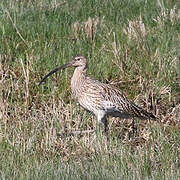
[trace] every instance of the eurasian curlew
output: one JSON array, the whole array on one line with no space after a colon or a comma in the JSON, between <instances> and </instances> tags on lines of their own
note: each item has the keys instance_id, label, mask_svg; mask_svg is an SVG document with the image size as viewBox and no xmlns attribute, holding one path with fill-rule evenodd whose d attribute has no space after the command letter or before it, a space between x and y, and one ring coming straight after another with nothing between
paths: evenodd
<instances>
[{"instance_id":1,"label":"eurasian curlew","mask_svg":"<svg viewBox=\"0 0 180 180\"><path fill-rule=\"evenodd\" d=\"M127 98L123 93L107 84L98 81L91 78L86 75L87 65L87 59L83 56L79 55L72 58L72 60L68 63L56 68L45 76L44 77L39 84L40 86L46 79L46 78L59 70L64 69L68 67L75 67L74 73L71 80L71 85L72 95L75 100L85 109L93 113L97 118L98 122L102 122L104 124L105 130L106 132L107 130L107 116L110 116L124 118L134 118L136 117L142 119L155 119L155 116L142 108L138 106L129 100Z\"/></svg>"}]
</instances>

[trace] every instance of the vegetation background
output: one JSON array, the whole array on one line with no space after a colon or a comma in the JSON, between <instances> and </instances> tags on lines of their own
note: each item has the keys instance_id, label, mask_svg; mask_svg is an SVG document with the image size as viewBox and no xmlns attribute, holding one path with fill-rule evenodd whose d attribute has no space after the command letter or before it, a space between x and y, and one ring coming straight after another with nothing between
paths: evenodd
<instances>
[{"instance_id":1,"label":"vegetation background","mask_svg":"<svg viewBox=\"0 0 180 180\"><path fill-rule=\"evenodd\" d=\"M64 1L60 0L1 0L0 5L0 179L178 179L180 175L180 51L180 2L176 0L70 0ZM89 61L89 67L88 74L103 82L111 84L126 93L129 99L153 113L159 118L159 122L136 120L134 126L132 120L126 120L115 118L109 118L109 135L100 137L93 141L93 131L96 126L96 119L90 114L84 111L72 101L70 90L70 79L74 69L70 69L54 74L43 86L38 87L41 78L51 70L70 60L73 55L81 54L87 57Z\"/></svg>"}]
</instances>

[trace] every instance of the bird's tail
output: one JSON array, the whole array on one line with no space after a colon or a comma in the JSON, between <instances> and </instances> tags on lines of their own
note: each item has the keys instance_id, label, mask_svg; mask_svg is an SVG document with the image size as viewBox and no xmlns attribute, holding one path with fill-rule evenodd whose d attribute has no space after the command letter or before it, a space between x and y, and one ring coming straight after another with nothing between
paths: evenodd
<instances>
[{"instance_id":1,"label":"bird's tail","mask_svg":"<svg viewBox=\"0 0 180 180\"><path fill-rule=\"evenodd\" d=\"M133 103L131 107L131 110L134 117L137 117L144 120L146 119L150 119L157 120L157 119L152 113L148 112L142 108L138 106Z\"/></svg>"}]
</instances>

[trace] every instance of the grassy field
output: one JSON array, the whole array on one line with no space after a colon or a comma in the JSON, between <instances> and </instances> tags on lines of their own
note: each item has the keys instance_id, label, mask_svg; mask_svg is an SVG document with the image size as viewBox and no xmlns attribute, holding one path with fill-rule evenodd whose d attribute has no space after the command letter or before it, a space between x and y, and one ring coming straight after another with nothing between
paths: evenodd
<instances>
[{"instance_id":1,"label":"grassy field","mask_svg":"<svg viewBox=\"0 0 180 180\"><path fill-rule=\"evenodd\" d=\"M57 0L7 0L0 2L0 179L129 179L180 179L180 173L180 2L176 0L108 0L104 1L96 0L69 0L65 1ZM109 134L99 137L93 141L95 135L91 132L96 126L96 118L78 106L71 98L70 79L74 69L70 69L57 73L50 78L40 88L38 84L43 76L56 67L68 61L76 54L81 54L87 57L89 61L89 67L88 74L103 82L111 84L124 92L133 101L140 106L153 113L158 117L159 122L136 120L133 128L133 121L115 118L109 118Z\"/></svg>"}]
</instances>

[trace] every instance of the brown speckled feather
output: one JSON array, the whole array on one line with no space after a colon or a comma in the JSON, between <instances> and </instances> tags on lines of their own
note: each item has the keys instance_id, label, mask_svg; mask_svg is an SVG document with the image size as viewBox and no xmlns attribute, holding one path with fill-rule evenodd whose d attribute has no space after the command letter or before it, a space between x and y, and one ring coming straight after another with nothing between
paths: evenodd
<instances>
[{"instance_id":1,"label":"brown speckled feather","mask_svg":"<svg viewBox=\"0 0 180 180\"><path fill-rule=\"evenodd\" d=\"M127 99L125 95L115 88L114 88L107 84L102 83L96 80L92 79L86 75L87 65L87 61L85 57L83 56L75 56L77 57L73 57L72 61L52 71L47 75L43 78L40 84L50 75L56 72L61 69L64 69L71 66L75 67L74 73L71 80L71 85L72 95L75 100L83 107L87 110L93 113L94 113L97 118L98 121L103 122L105 126L105 131L107 127L107 123L106 116L110 115L111 116L123 118L132 118L136 117L142 119L151 119L149 118L155 119L155 116Z\"/></svg>"}]
</instances>

